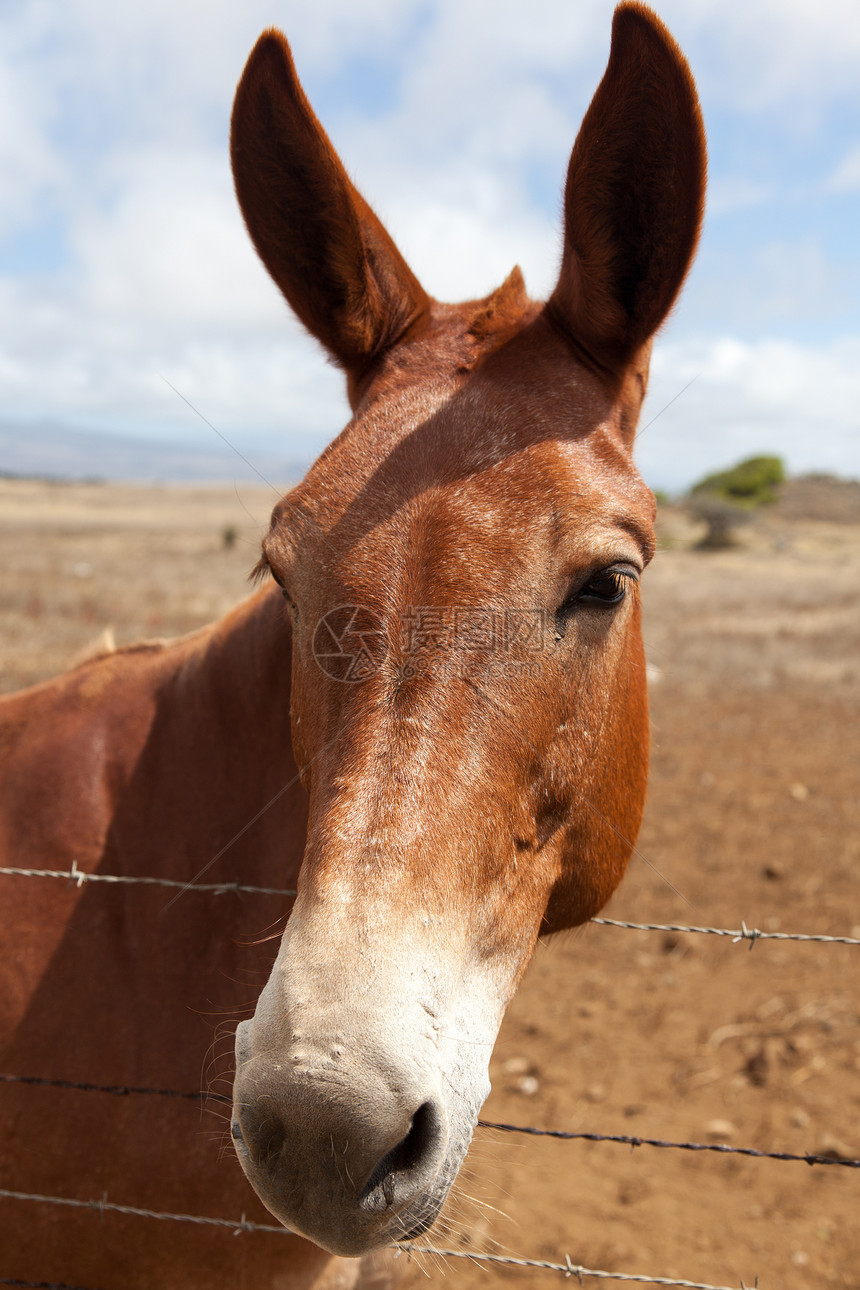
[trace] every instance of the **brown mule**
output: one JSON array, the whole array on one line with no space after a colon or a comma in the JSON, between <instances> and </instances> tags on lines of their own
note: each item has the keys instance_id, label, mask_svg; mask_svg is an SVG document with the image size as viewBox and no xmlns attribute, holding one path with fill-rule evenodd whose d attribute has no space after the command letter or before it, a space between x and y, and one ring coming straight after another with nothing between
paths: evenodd
<instances>
[{"instance_id":1,"label":"brown mule","mask_svg":"<svg viewBox=\"0 0 860 1290\"><path fill-rule=\"evenodd\" d=\"M563 268L547 305L529 300L518 269L488 299L447 306L429 298L349 179L302 93L284 37L271 30L255 46L237 92L231 141L237 192L255 246L294 310L345 371L355 416L306 477L275 509L260 568L275 580L213 628L171 644L125 649L2 702L4 864L194 879L195 875L299 891L275 961L253 940L282 909L272 897L186 895L168 907L160 889L91 887L78 892L28 878L3 878L2 1069L55 1078L184 1090L198 1087L212 1015L245 1015L271 967L252 1018L238 1025L232 1132L240 1164L267 1208L299 1236L259 1235L0 1199L0 1276L82 1283L106 1290L333 1287L357 1284L377 1249L430 1227L460 1166L488 1086L487 1067L496 1032L540 932L575 926L597 913L621 879L638 828L645 791L648 733L638 580L653 551L653 499L630 460L653 336L674 302L696 247L704 189L704 137L691 74L669 34L642 4L624 3L616 11L610 60L573 150L566 188ZM13 1087L3 1090L0 1186L27 1192L109 1200L161 1211L271 1221L193 1107L177 1100Z\"/></svg>"}]
</instances>

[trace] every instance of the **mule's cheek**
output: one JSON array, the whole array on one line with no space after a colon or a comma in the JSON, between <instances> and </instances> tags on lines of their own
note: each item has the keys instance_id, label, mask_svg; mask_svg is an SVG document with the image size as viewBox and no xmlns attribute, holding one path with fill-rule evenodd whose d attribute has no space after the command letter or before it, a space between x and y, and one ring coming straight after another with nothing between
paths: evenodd
<instances>
[{"instance_id":1,"label":"mule's cheek","mask_svg":"<svg viewBox=\"0 0 860 1290\"><path fill-rule=\"evenodd\" d=\"M301 696L301 677L296 677L303 665L297 649L293 657L293 673L290 720L293 755L303 788L309 795L311 790L311 769L313 758L311 747L313 740L312 724L306 716L306 709Z\"/></svg>"},{"instance_id":2,"label":"mule's cheek","mask_svg":"<svg viewBox=\"0 0 860 1290\"><path fill-rule=\"evenodd\" d=\"M572 751L559 740L552 752L558 780L564 784L567 765L567 800L564 811L564 824L553 843L558 858L557 875L550 892L541 930L545 934L578 926L598 914L620 884L636 842L645 803L649 755L649 725L644 653L641 640L639 606L634 604L627 635L612 664L611 681L605 688L613 701L594 706L584 719L589 729L600 733L587 758L577 761ZM578 725L570 721L570 740L576 737Z\"/></svg>"}]
</instances>

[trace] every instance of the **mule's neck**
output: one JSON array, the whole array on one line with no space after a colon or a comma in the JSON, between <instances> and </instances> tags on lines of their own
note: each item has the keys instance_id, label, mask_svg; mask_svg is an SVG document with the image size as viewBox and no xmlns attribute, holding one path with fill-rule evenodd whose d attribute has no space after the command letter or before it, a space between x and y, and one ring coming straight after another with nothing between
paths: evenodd
<instances>
[{"instance_id":1,"label":"mule's neck","mask_svg":"<svg viewBox=\"0 0 860 1290\"><path fill-rule=\"evenodd\" d=\"M105 861L123 863L127 856L141 853L140 829L145 830L146 865L189 880L205 867L208 879L285 887L294 886L304 847L306 807L293 756L290 729L291 634L288 618L276 588L258 592L209 629L167 647L155 663L157 676L151 720L144 744L122 792L118 795L105 853Z\"/></svg>"},{"instance_id":2,"label":"mule's neck","mask_svg":"<svg viewBox=\"0 0 860 1290\"><path fill-rule=\"evenodd\" d=\"M288 755L292 644L290 623L281 594L276 587L269 585L248 598L198 636L185 638L190 648L177 673L177 681L184 699L189 696L207 703L212 711L246 725L252 721L263 744L271 741L273 757L284 750L284 737Z\"/></svg>"}]
</instances>

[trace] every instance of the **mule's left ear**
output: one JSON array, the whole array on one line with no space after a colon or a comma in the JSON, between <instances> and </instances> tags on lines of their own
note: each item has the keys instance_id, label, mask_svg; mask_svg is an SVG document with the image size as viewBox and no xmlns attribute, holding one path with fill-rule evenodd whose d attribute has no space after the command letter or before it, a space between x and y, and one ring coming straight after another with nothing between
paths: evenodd
<instances>
[{"instance_id":1,"label":"mule's left ear","mask_svg":"<svg viewBox=\"0 0 860 1290\"><path fill-rule=\"evenodd\" d=\"M618 374L665 319L679 291L694 254L702 219L706 165L704 130L694 82L681 51L659 19L643 5L629 0L616 8L608 67L586 114L571 156L565 194L564 256L559 281L547 306L547 316L602 368Z\"/></svg>"}]
</instances>

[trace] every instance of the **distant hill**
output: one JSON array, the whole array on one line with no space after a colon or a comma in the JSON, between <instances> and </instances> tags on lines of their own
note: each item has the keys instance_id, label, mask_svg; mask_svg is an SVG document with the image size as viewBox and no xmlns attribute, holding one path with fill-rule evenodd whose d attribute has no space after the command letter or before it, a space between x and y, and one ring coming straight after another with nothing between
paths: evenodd
<instances>
[{"instance_id":1,"label":"distant hill","mask_svg":"<svg viewBox=\"0 0 860 1290\"><path fill-rule=\"evenodd\" d=\"M860 523L860 481L842 478L828 474L810 474L789 479L780 487L775 510L786 519L809 519L856 524Z\"/></svg>"},{"instance_id":2,"label":"distant hill","mask_svg":"<svg viewBox=\"0 0 860 1290\"><path fill-rule=\"evenodd\" d=\"M199 482L258 481L258 475L235 453L217 443L211 448L204 449L192 444L175 444L90 431L71 430L54 425L0 422L0 476L13 476L146 482ZM245 449L245 454L258 472L279 489L304 476L310 461L259 454Z\"/></svg>"}]
</instances>

